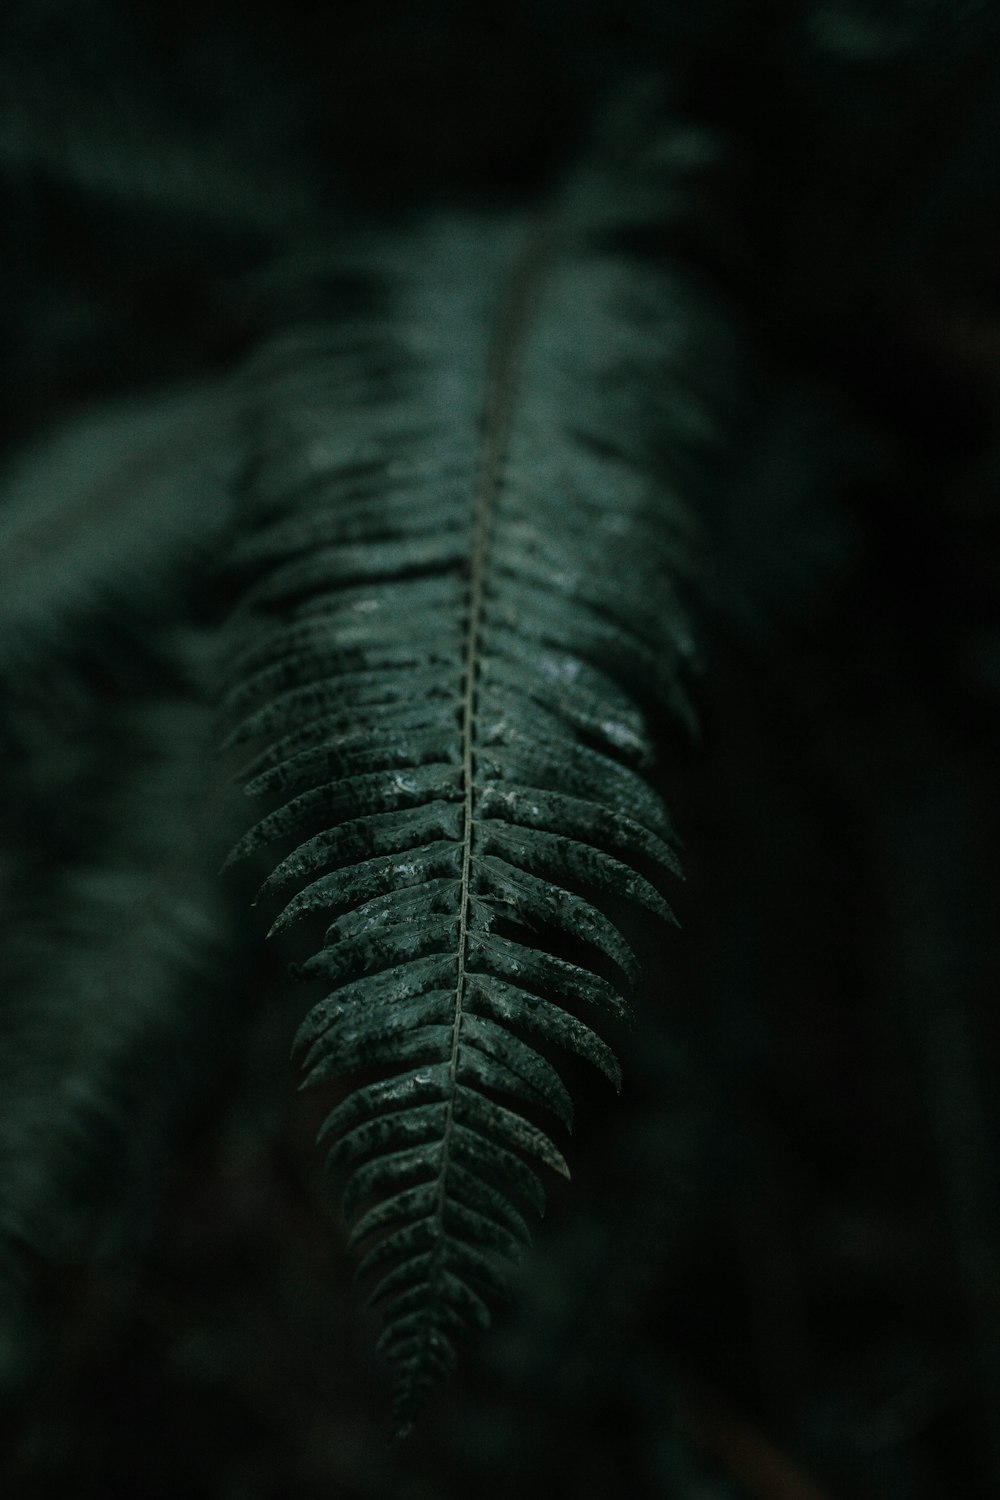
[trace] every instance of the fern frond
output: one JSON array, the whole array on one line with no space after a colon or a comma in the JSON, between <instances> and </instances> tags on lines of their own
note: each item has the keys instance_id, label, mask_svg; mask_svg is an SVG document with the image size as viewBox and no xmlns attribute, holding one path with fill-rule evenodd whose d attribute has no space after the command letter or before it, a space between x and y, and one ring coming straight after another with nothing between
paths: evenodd
<instances>
[{"instance_id":1,"label":"fern frond","mask_svg":"<svg viewBox=\"0 0 1000 1500\"><path fill-rule=\"evenodd\" d=\"M282 242L313 227L322 214L315 185L290 155L248 148L248 142L179 121L143 78L145 59L134 54L103 59L108 75L117 82L112 100L106 81L57 75L29 58L5 55L0 65L0 180L7 189L33 183L58 183L104 211L121 207L169 225L173 235L189 226L228 238Z\"/></svg>"},{"instance_id":2,"label":"fern frond","mask_svg":"<svg viewBox=\"0 0 1000 1500\"><path fill-rule=\"evenodd\" d=\"M360 1213L350 1235L385 1321L380 1347L397 1372L396 1418L404 1429L504 1286L503 1269L526 1241L525 1213L542 1209L541 1166L569 1175L562 1152L535 1116L569 1127L573 1105L548 1053L568 1048L620 1083L619 1068L602 1030L628 1013L637 963L620 926L626 902L669 918L660 883L678 870L667 812L646 776L653 757L651 721L665 706L688 718L680 677L693 645L675 589L691 550L678 488L713 432L711 401L689 372L725 368L729 333L689 283L555 225L453 218L361 249L356 264L334 263L311 303L325 295L330 321L306 321L272 346L257 374L263 396L253 494L261 521L235 558L246 579L241 642L234 651L229 746L255 743L246 789L277 803L234 848L235 860L277 841L292 843L260 893L284 903L273 926L320 919L326 935L300 973L326 985L295 1039L310 1083L375 1071L331 1112L321 1136L345 1176L345 1210Z\"/></svg>"},{"instance_id":3,"label":"fern frond","mask_svg":"<svg viewBox=\"0 0 1000 1500\"><path fill-rule=\"evenodd\" d=\"M12 675L35 673L57 648L78 650L88 632L111 621L120 635L165 618L174 620L199 571L214 554L231 523L236 450L232 437L233 394L220 385L202 385L111 404L85 413L8 460L0 479L0 670Z\"/></svg>"},{"instance_id":4,"label":"fern frond","mask_svg":"<svg viewBox=\"0 0 1000 1500\"><path fill-rule=\"evenodd\" d=\"M232 1022L237 948L230 904L211 873L225 841L206 748L210 729L205 701L148 687L133 703L103 710L99 732L75 749L76 776L54 778L44 754L10 780L11 796L23 800L21 840L61 814L85 825L78 847L55 863L44 839L14 852L0 910L5 929L0 966L0 1391L5 1396L29 1379L43 1353L44 1313L31 1305L41 1298L39 1267L71 1268L102 1260L129 1259L148 1237L177 1132L225 1054ZM66 782L56 810L49 808L55 781Z\"/></svg>"}]
</instances>

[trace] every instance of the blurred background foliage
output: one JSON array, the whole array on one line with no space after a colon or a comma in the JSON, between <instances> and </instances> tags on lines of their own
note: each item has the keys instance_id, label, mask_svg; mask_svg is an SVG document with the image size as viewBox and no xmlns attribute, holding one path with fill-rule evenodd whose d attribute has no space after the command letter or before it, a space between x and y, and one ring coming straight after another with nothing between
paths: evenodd
<instances>
[{"instance_id":1,"label":"blurred background foliage","mask_svg":"<svg viewBox=\"0 0 1000 1500\"><path fill-rule=\"evenodd\" d=\"M0 818L3 1272L0 1371L7 1494L277 1500L617 1494L688 1500L982 1500L1000 1489L1000 1338L997 1063L1000 656L1000 7L988 0L837 0L750 6L731 0L530 0L313 4L9 0L0 14L1 369L0 652L7 793ZM693 210L653 248L687 267L736 314L756 354L733 405L735 459L726 492L705 495L700 744L666 751L663 783L686 845L681 934L648 951L640 1026L620 1043L627 1086L617 1104L581 1075L571 1188L559 1183L510 1307L404 1446L385 1448L384 1388L341 1247L339 1218L312 1146L318 1108L295 1097L286 1051L302 1007L227 896L199 887L230 839L211 771L189 749L207 739L205 635L224 603L206 586L241 457L237 438L198 446L194 478L146 472L145 432L167 443L188 402L219 411L219 381L255 347L261 286L287 253L367 216L410 220L444 205L530 203L567 167L605 99L636 74L662 80L698 183ZM32 614L31 557L52 496L100 493L101 453L132 454L128 584L94 559L104 522L84 514L50 620ZM123 1055L130 1077L113 1110L90 1098L88 1081ZM113 1035L83 1029L76 992L102 985ZM122 889L162 869L146 904L116 917ZM113 920L122 946L95 954L94 932ZM75 591L105 596L82 629ZM183 823L187 854L163 855ZM34 1116L17 1104L30 1073ZM51 1056L47 1011L65 1044Z\"/></svg>"}]
</instances>

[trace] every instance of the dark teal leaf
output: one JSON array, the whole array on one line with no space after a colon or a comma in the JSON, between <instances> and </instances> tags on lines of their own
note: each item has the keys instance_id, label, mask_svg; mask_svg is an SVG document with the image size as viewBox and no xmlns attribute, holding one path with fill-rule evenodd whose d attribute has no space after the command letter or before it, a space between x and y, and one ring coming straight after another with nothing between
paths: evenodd
<instances>
[{"instance_id":1,"label":"dark teal leaf","mask_svg":"<svg viewBox=\"0 0 1000 1500\"><path fill-rule=\"evenodd\" d=\"M457 972L457 960L453 954L426 956L391 967L365 979L344 984L315 1005L306 1017L295 1038L293 1050L300 1053L324 1030L330 1018L339 1015L346 1004L355 1003L360 1010L369 1005L380 1007L406 1001L411 997L434 989L448 991L449 982ZM322 952L310 961L314 973L324 956Z\"/></svg>"},{"instance_id":2,"label":"dark teal leaf","mask_svg":"<svg viewBox=\"0 0 1000 1500\"><path fill-rule=\"evenodd\" d=\"M651 883L625 863L588 843L535 829L528 833L497 820L482 825L484 850L497 854L522 869L558 878L567 878L637 902L655 915L667 920L674 920L670 907Z\"/></svg>"},{"instance_id":3,"label":"dark teal leaf","mask_svg":"<svg viewBox=\"0 0 1000 1500\"><path fill-rule=\"evenodd\" d=\"M536 995L532 991L518 988L489 975L476 973L466 986L466 1005L499 1021L534 1032L547 1041L573 1051L602 1070L618 1090L621 1086L621 1071L612 1051L591 1028L569 1012Z\"/></svg>"},{"instance_id":4,"label":"dark teal leaf","mask_svg":"<svg viewBox=\"0 0 1000 1500\"><path fill-rule=\"evenodd\" d=\"M521 988L538 989L542 994L573 1003L583 1003L625 1019L630 1017L630 1007L623 995L604 979L579 966L547 953L490 933L472 932L469 937L469 954L475 965L473 972L496 976L507 980Z\"/></svg>"},{"instance_id":5,"label":"dark teal leaf","mask_svg":"<svg viewBox=\"0 0 1000 1500\"><path fill-rule=\"evenodd\" d=\"M643 856L658 863L674 875L681 876L679 861L668 843L644 825L625 815L612 813L600 803L568 796L559 792L506 784L485 788L477 797L476 812L479 819L499 818L514 825L568 835L579 840L588 840L599 847L613 847L633 856Z\"/></svg>"},{"instance_id":6,"label":"dark teal leaf","mask_svg":"<svg viewBox=\"0 0 1000 1500\"><path fill-rule=\"evenodd\" d=\"M397 1065L401 1063L421 1061L432 1063L440 1061L448 1054L453 1030L449 1024L419 1026L417 1030L408 1030L401 1026L386 1029L379 1035L365 1035L351 1045L317 1042L308 1062L308 1075L303 1085L312 1087L343 1076L347 1072L369 1067Z\"/></svg>"},{"instance_id":7,"label":"dark teal leaf","mask_svg":"<svg viewBox=\"0 0 1000 1500\"><path fill-rule=\"evenodd\" d=\"M501 1141L508 1147L538 1158L544 1164L564 1176L569 1177L569 1169L561 1152L542 1131L511 1110L490 1100L477 1090L461 1085L455 1090L454 1113L457 1120L478 1131L490 1142Z\"/></svg>"},{"instance_id":8,"label":"dark teal leaf","mask_svg":"<svg viewBox=\"0 0 1000 1500\"><path fill-rule=\"evenodd\" d=\"M310 820L329 826L341 818L353 818L401 807L412 807L449 796L461 781L461 769L447 762L393 772L377 771L347 778L304 792L260 821L236 844L223 865L223 869L274 841L288 837Z\"/></svg>"},{"instance_id":9,"label":"dark teal leaf","mask_svg":"<svg viewBox=\"0 0 1000 1500\"><path fill-rule=\"evenodd\" d=\"M454 841L461 839L463 808L453 802L439 800L416 807L396 809L348 821L326 830L300 845L281 861L259 890L257 901L300 883L321 870L355 864L376 856L400 852L443 839Z\"/></svg>"},{"instance_id":10,"label":"dark teal leaf","mask_svg":"<svg viewBox=\"0 0 1000 1500\"><path fill-rule=\"evenodd\" d=\"M487 1066L478 1066L476 1075L484 1087L512 1093L528 1102L552 1110L568 1129L572 1127L573 1111L571 1099L554 1067L544 1058L504 1026L475 1014L466 1013L461 1017L459 1048L472 1047L502 1066L525 1086L519 1087ZM467 1061L463 1050L460 1054L459 1077L466 1077L462 1070Z\"/></svg>"},{"instance_id":11,"label":"dark teal leaf","mask_svg":"<svg viewBox=\"0 0 1000 1500\"><path fill-rule=\"evenodd\" d=\"M421 1145L382 1155L355 1168L344 1186L343 1205L345 1213L350 1215L374 1196L429 1181L439 1174L441 1146L431 1147Z\"/></svg>"},{"instance_id":12,"label":"dark teal leaf","mask_svg":"<svg viewBox=\"0 0 1000 1500\"><path fill-rule=\"evenodd\" d=\"M571 1049L620 1085L619 1065L595 1025L628 1017L637 960L616 922L623 899L670 916L650 873L677 873L668 814L645 774L654 759L650 722L663 703L685 712L679 670L693 652L675 581L689 566L689 541L674 485L655 481L668 453L711 431L702 397L665 398L685 388L676 336L681 297L666 274L578 247L562 232L526 255L515 225L456 219L415 225L410 241L366 239L351 274L370 290L344 321L308 319L271 348L252 497L262 524L238 546L232 569L246 581L228 705L234 744L253 741L247 791L286 799L239 841L233 859L289 839L259 895L286 901L273 929L321 915L325 945L295 971L328 986L295 1038L312 1082L357 1070L384 1070L334 1108L321 1133L333 1166L347 1165L346 1211L362 1210L351 1237L386 1323L381 1345L400 1375L397 1411L404 1423L454 1359L454 1344L483 1325L528 1234L524 1212L543 1210L542 1168L569 1175L562 1153L533 1120L547 1110L569 1127L573 1106L548 1050Z\"/></svg>"},{"instance_id":13,"label":"dark teal leaf","mask_svg":"<svg viewBox=\"0 0 1000 1500\"><path fill-rule=\"evenodd\" d=\"M447 1105L440 1103L419 1106L386 1114L380 1114L364 1122L339 1138L328 1153L327 1162L330 1166L352 1162L357 1158L394 1145L401 1147L420 1141L441 1136L444 1127Z\"/></svg>"},{"instance_id":14,"label":"dark teal leaf","mask_svg":"<svg viewBox=\"0 0 1000 1500\"><path fill-rule=\"evenodd\" d=\"M632 949L615 925L594 905L550 880L542 880L493 855L476 854L474 868L478 892L499 903L505 917L530 931L551 927L598 948L622 970L631 989L638 980L638 962Z\"/></svg>"}]
</instances>

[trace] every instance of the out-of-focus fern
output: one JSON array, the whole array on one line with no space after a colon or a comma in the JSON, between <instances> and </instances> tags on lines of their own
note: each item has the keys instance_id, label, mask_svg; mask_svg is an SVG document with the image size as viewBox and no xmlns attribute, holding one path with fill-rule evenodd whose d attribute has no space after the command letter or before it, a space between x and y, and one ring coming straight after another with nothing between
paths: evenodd
<instances>
[{"instance_id":1,"label":"out-of-focus fern","mask_svg":"<svg viewBox=\"0 0 1000 1500\"><path fill-rule=\"evenodd\" d=\"M235 241L248 237L250 242L279 243L308 231L322 215L315 184L296 175L295 164L228 139L220 131L210 140L203 129L179 131L163 100L154 103L133 84L131 95L118 88L113 103L88 80L77 81L18 58L16 51L0 62L0 179L15 189L60 183L90 202L200 229Z\"/></svg>"},{"instance_id":2,"label":"out-of-focus fern","mask_svg":"<svg viewBox=\"0 0 1000 1500\"><path fill-rule=\"evenodd\" d=\"M67 1268L128 1257L148 1236L178 1130L228 1048L241 969L226 895L211 874L226 822L209 751L209 716L197 665L205 644L176 632L157 662L166 682L132 683L132 702L105 708L73 750L38 750L11 778L10 791L19 804L3 904L2 999L0 1017L0 1387L6 1392L23 1384L44 1352L39 1336L21 1325L34 1307L39 1267ZM55 865L36 834L61 815L83 825Z\"/></svg>"},{"instance_id":3,"label":"out-of-focus fern","mask_svg":"<svg viewBox=\"0 0 1000 1500\"><path fill-rule=\"evenodd\" d=\"M547 1050L569 1047L619 1082L619 1067L600 1031L627 1013L637 962L620 926L626 902L669 917L659 883L677 870L667 813L646 776L654 757L650 717L666 707L687 718L680 674L693 649L675 585L691 565L680 491L694 454L713 438L711 406L691 371L717 370L730 353L723 324L690 284L593 237L575 200L563 221L441 220L395 243L365 243L354 268L340 255L311 299L330 306L275 343L262 363L260 429L253 485L260 527L236 553L246 583L244 632L227 706L237 722L229 741L261 746L244 773L248 792L279 802L238 844L233 858L294 840L260 892L282 906L272 931L318 916L326 933L301 974L327 984L295 1041L311 1084L358 1072L368 1076L329 1116L321 1136L346 1174L345 1205L386 1325L380 1345L398 1373L397 1418L405 1426L505 1283L498 1267L527 1241L524 1211L542 1209L539 1165L567 1172L562 1152L534 1120L539 1112L570 1126L573 1106Z\"/></svg>"},{"instance_id":4,"label":"out-of-focus fern","mask_svg":"<svg viewBox=\"0 0 1000 1500\"><path fill-rule=\"evenodd\" d=\"M21 693L33 677L64 657L100 656L102 632L109 628L122 637L141 637L164 623L174 629L187 602L189 607L233 520L233 486L238 457L232 426L234 399L229 389L220 383L179 389L138 400L121 401L86 412L9 459L0 477L0 671Z\"/></svg>"},{"instance_id":5,"label":"out-of-focus fern","mask_svg":"<svg viewBox=\"0 0 1000 1500\"><path fill-rule=\"evenodd\" d=\"M212 875L229 825L212 758L209 722L211 611L205 600L206 570L232 522L232 396L220 385L202 385L92 409L10 459L0 482L0 674L5 706L2 743L7 776L2 828L7 859L0 915L4 925L0 1014L0 1279L5 1317L0 1329L0 1384L14 1391L36 1373L45 1348L23 1321L45 1322L38 1270L127 1256L147 1235L178 1130L221 1059L240 971L226 897Z\"/></svg>"}]
</instances>

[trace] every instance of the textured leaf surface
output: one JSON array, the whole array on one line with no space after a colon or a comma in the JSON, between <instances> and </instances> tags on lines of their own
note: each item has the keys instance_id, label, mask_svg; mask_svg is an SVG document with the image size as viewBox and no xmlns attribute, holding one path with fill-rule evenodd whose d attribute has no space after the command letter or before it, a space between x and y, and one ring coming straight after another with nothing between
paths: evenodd
<instances>
[{"instance_id":1,"label":"textured leaf surface","mask_svg":"<svg viewBox=\"0 0 1000 1500\"><path fill-rule=\"evenodd\" d=\"M666 810L643 774L653 760L649 715L667 706L687 714L679 677L692 645L673 587L688 544L674 491L655 477L685 462L692 435L711 428L703 399L690 397L677 372L707 358L690 337L720 341L718 326L691 314L693 289L609 250L507 222L446 220L402 246L377 240L360 248L359 267L329 267L330 326L306 325L277 341L260 367L266 398L253 490L261 522L234 559L246 585L243 633L233 652L229 743L254 745L247 790L277 803L233 850L239 859L277 840L292 844L265 881L260 899L284 901L274 926L323 916L325 944L300 970L328 987L301 1027L295 1046L314 1084L353 1071L379 1072L334 1109L321 1133L334 1165L348 1168L344 1206L358 1216L350 1238L386 1323L380 1347L397 1370L397 1420L405 1427L503 1286L503 1269L528 1237L524 1213L542 1210L541 1168L568 1171L549 1129L569 1126L573 1105L556 1068L569 1050L620 1084L619 1066L601 1031L608 1019L628 1016L637 962L617 924L626 901L669 917L658 883L678 870ZM338 279L351 271L351 319L337 324Z\"/></svg>"}]
</instances>

